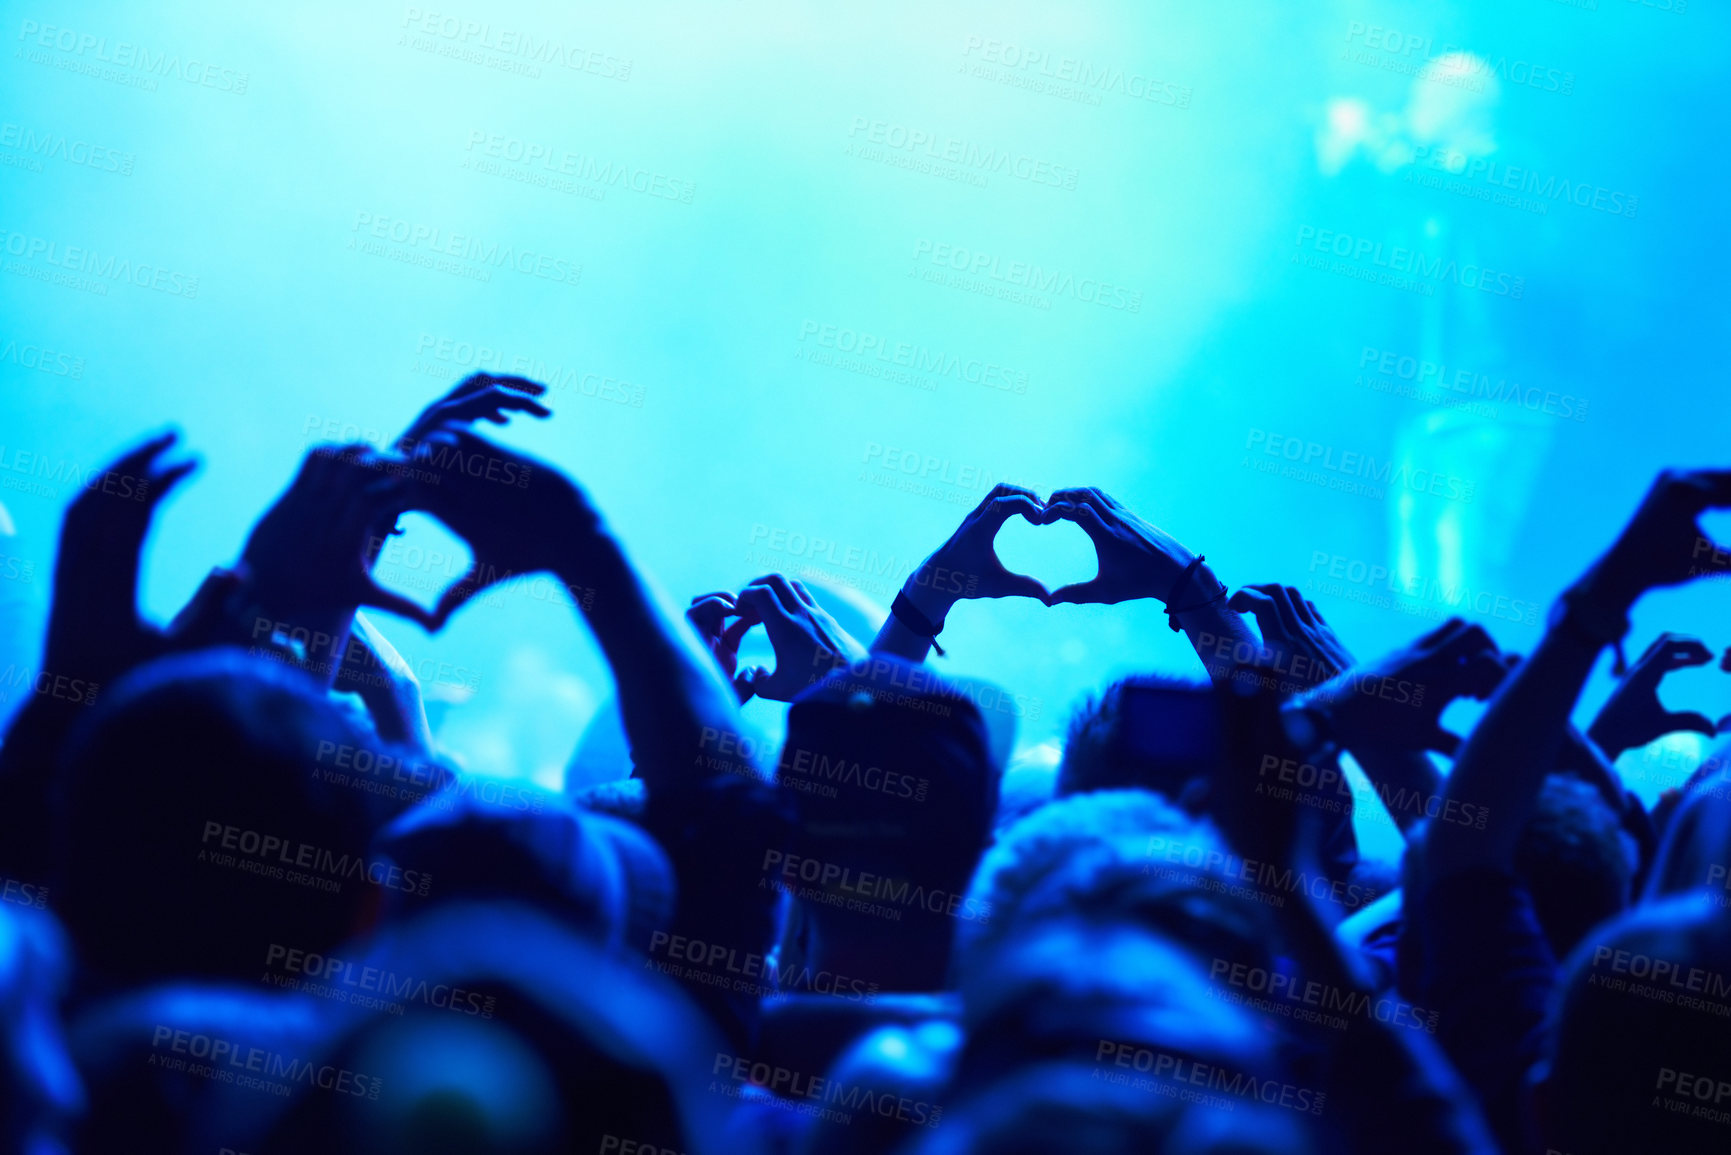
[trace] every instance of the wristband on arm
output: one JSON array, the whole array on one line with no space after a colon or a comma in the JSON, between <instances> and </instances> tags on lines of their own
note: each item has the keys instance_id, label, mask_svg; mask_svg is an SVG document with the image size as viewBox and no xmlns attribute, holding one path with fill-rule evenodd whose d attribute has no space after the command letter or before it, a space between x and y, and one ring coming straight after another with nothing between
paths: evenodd
<instances>
[{"instance_id":1,"label":"wristband on arm","mask_svg":"<svg viewBox=\"0 0 1731 1155\"><path fill-rule=\"evenodd\" d=\"M1227 593L1227 586L1223 582L1215 594L1193 605L1174 608L1174 603L1186 584L1205 560L1205 555L1197 555L1176 580L1164 600L1170 627L1173 632L1182 632L1176 615L1202 608L1224 598Z\"/></svg>"},{"instance_id":2,"label":"wristband on arm","mask_svg":"<svg viewBox=\"0 0 1731 1155\"><path fill-rule=\"evenodd\" d=\"M915 634L927 639L938 656L944 656L945 650L936 642L936 636L941 632L944 623L940 621L934 624L914 605L904 592L899 590L891 606L891 615L906 628Z\"/></svg>"}]
</instances>

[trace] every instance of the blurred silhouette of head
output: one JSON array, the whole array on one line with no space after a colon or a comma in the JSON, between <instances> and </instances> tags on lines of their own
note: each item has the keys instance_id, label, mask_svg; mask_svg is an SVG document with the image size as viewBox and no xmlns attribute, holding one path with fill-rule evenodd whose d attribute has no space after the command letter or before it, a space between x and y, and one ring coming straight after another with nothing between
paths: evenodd
<instances>
[{"instance_id":1,"label":"blurred silhouette of head","mask_svg":"<svg viewBox=\"0 0 1731 1155\"><path fill-rule=\"evenodd\" d=\"M1309 1150L1306 1134L1295 1118L1265 1109L1257 1093L1286 1082L1273 1037L1238 1007L1212 996L1207 969L1189 949L1141 926L1119 921L1048 920L996 944L988 964L972 968L962 990L966 1039L950 1089L953 1104L920 1152L1140 1151L1252 1152ZM1231 1104L1192 1104L1186 1091L1199 1081ZM1294 1087L1294 1101L1313 1094Z\"/></svg>"},{"instance_id":2,"label":"blurred silhouette of head","mask_svg":"<svg viewBox=\"0 0 1731 1155\"><path fill-rule=\"evenodd\" d=\"M1258 1103L1228 1113L1206 1104L1189 1105L1133 1083L1102 1082L1096 1067L1076 1062L1059 1062L1028 1069L953 1106L925 1140L907 1149L907 1155L1046 1155L1057 1150L1074 1155L1134 1155L1154 1151L1167 1155L1306 1155L1316 1149L1300 1123Z\"/></svg>"},{"instance_id":3,"label":"blurred silhouette of head","mask_svg":"<svg viewBox=\"0 0 1731 1155\"><path fill-rule=\"evenodd\" d=\"M1621 912L1629 903L1636 853L1631 839L1622 831L1617 817L1594 787L1572 776L1554 774L1546 778L1534 811L1522 830L1515 854L1515 870L1527 885L1537 915L1555 957L1564 958L1594 925Z\"/></svg>"},{"instance_id":4,"label":"blurred silhouette of head","mask_svg":"<svg viewBox=\"0 0 1731 1155\"><path fill-rule=\"evenodd\" d=\"M954 969L964 980L1004 942L1049 920L1079 917L1104 922L1119 921L1156 930L1209 956L1266 966L1272 934L1266 911L1244 897L1225 871L1229 851L1207 820L1195 819L1159 795L1139 788L1088 792L1051 802L1003 831L982 860L967 893L976 908L990 913L959 928Z\"/></svg>"},{"instance_id":5,"label":"blurred silhouette of head","mask_svg":"<svg viewBox=\"0 0 1731 1155\"><path fill-rule=\"evenodd\" d=\"M1731 935L1723 908L1706 895L1691 895L1642 907L1592 931L1568 960L1555 1002L1549 1056L1538 1075L1537 1112L1547 1146L1579 1155L1664 1151L1668 1155L1725 1152L1731 1129L1731 1048L1726 1045L1731 1012Z\"/></svg>"},{"instance_id":6,"label":"blurred silhouette of head","mask_svg":"<svg viewBox=\"0 0 1731 1155\"><path fill-rule=\"evenodd\" d=\"M99 1106L83 1138L91 1150L242 1150L261 1155L360 1155L551 1155L556 1152L640 1150L713 1151L732 1099L705 1089L714 1069L733 1058L704 1018L663 980L609 954L529 905L494 902L485 904L449 903L389 928L355 958L357 971L385 977L375 1002L187 984L141 989L90 1009L73 1034ZM203 1066L235 1076L213 1079Z\"/></svg>"},{"instance_id":7,"label":"blurred silhouette of head","mask_svg":"<svg viewBox=\"0 0 1731 1155\"><path fill-rule=\"evenodd\" d=\"M989 737L978 709L962 690L923 666L876 656L855 669L840 670L798 698L789 713L787 738L777 770L777 785L795 798L799 822L785 853L769 850L763 863L767 882L792 896L799 915L793 948L811 964L863 977L887 989L933 989L943 984L954 927L975 915L963 905L964 889L990 833L997 808L999 767L993 761Z\"/></svg>"},{"instance_id":8,"label":"blurred silhouette of head","mask_svg":"<svg viewBox=\"0 0 1731 1155\"><path fill-rule=\"evenodd\" d=\"M1096 790L1134 788L1152 791L1175 803L1181 799L1187 785L1212 773L1212 757L1200 755L1190 742L1163 743L1141 734L1128 714L1127 687L1194 691L1206 685L1198 680L1159 674L1140 674L1114 682L1098 695L1088 695L1073 713L1066 736L1056 791L1059 797Z\"/></svg>"},{"instance_id":9,"label":"blurred silhouette of head","mask_svg":"<svg viewBox=\"0 0 1731 1155\"><path fill-rule=\"evenodd\" d=\"M301 672L248 657L235 649L167 657L130 673L97 705L69 745L57 807L59 906L82 962L106 983L134 983L175 976L249 976L273 942L313 950L342 940L376 907L382 887L415 888L426 881L400 871L393 875L366 855L372 827L366 793L322 779L329 752L371 740Z\"/></svg>"},{"instance_id":10,"label":"blurred silhouette of head","mask_svg":"<svg viewBox=\"0 0 1731 1155\"><path fill-rule=\"evenodd\" d=\"M508 782L481 783L468 776L390 824L375 841L381 855L414 865L438 879L434 902L506 900L533 903L585 937L612 950L647 941L671 916L674 880L665 854L652 838L630 822L577 808L567 798ZM386 919L414 913L429 901L389 891L384 910Z\"/></svg>"}]
</instances>

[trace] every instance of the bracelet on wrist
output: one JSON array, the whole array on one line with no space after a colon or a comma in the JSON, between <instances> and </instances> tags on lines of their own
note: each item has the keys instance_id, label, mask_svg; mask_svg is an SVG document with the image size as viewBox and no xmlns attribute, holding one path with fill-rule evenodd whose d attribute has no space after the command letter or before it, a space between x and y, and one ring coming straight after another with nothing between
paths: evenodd
<instances>
[{"instance_id":1,"label":"bracelet on wrist","mask_svg":"<svg viewBox=\"0 0 1731 1155\"><path fill-rule=\"evenodd\" d=\"M898 592L891 606L891 615L908 630L928 640L937 654L942 657L945 652L935 639L944 626L943 618L934 623L915 606L904 590Z\"/></svg>"},{"instance_id":2,"label":"bracelet on wrist","mask_svg":"<svg viewBox=\"0 0 1731 1155\"><path fill-rule=\"evenodd\" d=\"M1227 587L1223 582L1214 594L1192 605L1175 607L1175 603L1186 585L1205 560L1205 554L1195 556L1174 583L1164 600L1170 629L1174 632L1181 632L1181 627L1178 621L1178 615L1200 609L1224 598L1227 593Z\"/></svg>"}]
</instances>

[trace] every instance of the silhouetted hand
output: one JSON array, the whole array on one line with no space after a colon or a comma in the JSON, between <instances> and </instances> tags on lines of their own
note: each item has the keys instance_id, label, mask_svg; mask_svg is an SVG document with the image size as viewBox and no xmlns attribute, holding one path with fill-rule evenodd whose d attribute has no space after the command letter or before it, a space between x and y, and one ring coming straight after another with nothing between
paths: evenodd
<instances>
[{"instance_id":1,"label":"silhouetted hand","mask_svg":"<svg viewBox=\"0 0 1731 1155\"><path fill-rule=\"evenodd\" d=\"M533 399L545 395L546 385L522 377L476 372L463 379L443 397L426 407L410 425L397 443L398 450L407 454L427 435L443 425L466 426L482 419L500 425L506 424L510 412L525 412L539 418L551 416L551 410Z\"/></svg>"},{"instance_id":2,"label":"silhouetted hand","mask_svg":"<svg viewBox=\"0 0 1731 1155\"><path fill-rule=\"evenodd\" d=\"M1090 580L1061 587L1048 595L1048 604L1075 603L1113 604L1142 597L1164 600L1195 556L1170 535L1135 515L1120 503L1095 487L1057 490L1046 503L1039 524L1068 519L1081 527L1094 543L1098 561L1098 575Z\"/></svg>"},{"instance_id":3,"label":"silhouetted hand","mask_svg":"<svg viewBox=\"0 0 1731 1155\"><path fill-rule=\"evenodd\" d=\"M1462 739L1440 728L1439 717L1449 703L1464 696L1483 700L1495 690L1510 666L1484 629L1454 617L1435 630L1377 660L1347 669L1327 682L1294 698L1291 705L1300 711L1321 714L1333 738L1350 750L1357 744L1387 750L1429 749L1453 755Z\"/></svg>"},{"instance_id":4,"label":"silhouetted hand","mask_svg":"<svg viewBox=\"0 0 1731 1155\"><path fill-rule=\"evenodd\" d=\"M750 583L739 594L734 608L740 620L727 630L741 630L760 623L764 626L775 654L776 667L773 672L761 667L741 671L732 679L742 702L754 695L778 701L790 701L802 690L840 666L863 661L869 656L864 646L854 639L816 601L802 583L773 572Z\"/></svg>"},{"instance_id":5,"label":"silhouetted hand","mask_svg":"<svg viewBox=\"0 0 1731 1155\"><path fill-rule=\"evenodd\" d=\"M432 514L466 541L474 555L469 572L443 593L431 616L436 630L465 602L485 588L526 572L552 571L563 575L577 563L572 553L581 551L582 538L600 528L600 518L576 484L558 469L485 439L461 426L447 424L435 428L414 447L411 460L417 472L430 475L417 478L416 508Z\"/></svg>"},{"instance_id":6,"label":"silhouetted hand","mask_svg":"<svg viewBox=\"0 0 1731 1155\"><path fill-rule=\"evenodd\" d=\"M142 549L154 512L167 493L196 467L193 461L164 465L163 456L179 437L172 430L152 438L119 457L72 500L63 519L43 663L45 673L104 683L170 649L163 633L140 618L137 603Z\"/></svg>"},{"instance_id":7,"label":"silhouetted hand","mask_svg":"<svg viewBox=\"0 0 1731 1155\"><path fill-rule=\"evenodd\" d=\"M1647 744L1673 731L1691 731L1711 736L1718 732L1714 722L1699 713L1667 711L1658 698L1660 680L1673 670L1704 665L1713 660L1713 653L1698 640L1667 632L1660 635L1638 659L1612 693L1587 732L1608 758L1614 761L1622 752Z\"/></svg>"},{"instance_id":8,"label":"silhouetted hand","mask_svg":"<svg viewBox=\"0 0 1731 1155\"><path fill-rule=\"evenodd\" d=\"M1661 473L1616 541L1582 580L1582 593L1609 598L1612 604L1624 609L1648 589L1681 584L1696 578L1731 572L1731 551L1713 542L1699 527L1699 516L1708 510L1731 507L1731 470L1665 471Z\"/></svg>"},{"instance_id":9,"label":"silhouetted hand","mask_svg":"<svg viewBox=\"0 0 1731 1155\"><path fill-rule=\"evenodd\" d=\"M1355 664L1355 660L1317 609L1298 589L1271 584L1245 586L1231 597L1228 606L1232 610L1253 615L1276 670L1309 683L1325 681Z\"/></svg>"},{"instance_id":10,"label":"silhouetted hand","mask_svg":"<svg viewBox=\"0 0 1731 1155\"><path fill-rule=\"evenodd\" d=\"M370 575L368 554L375 527L414 505L415 490L402 474L405 463L395 456L382 454L364 444L318 446L309 452L289 489L255 526L243 552L241 566L255 611L269 621L308 631L315 640L306 656L309 667L334 676L336 661L357 607L370 606L409 618L430 629L436 626L432 616L408 598L380 586Z\"/></svg>"},{"instance_id":11,"label":"silhouetted hand","mask_svg":"<svg viewBox=\"0 0 1731 1155\"><path fill-rule=\"evenodd\" d=\"M727 678L733 679L737 670L739 645L744 635L754 623L739 616L735 594L727 591L717 591L694 597L686 612L687 620L706 645Z\"/></svg>"},{"instance_id":12,"label":"silhouetted hand","mask_svg":"<svg viewBox=\"0 0 1731 1155\"><path fill-rule=\"evenodd\" d=\"M1026 596L1044 601L1049 596L1043 584L1030 577L1010 572L1001 562L994 551L994 539L1008 518L1019 515L1034 525L1044 524L1040 500L1031 490L1001 482L965 517L956 531L919 567L904 586L904 592L929 620L940 622L957 600Z\"/></svg>"}]
</instances>

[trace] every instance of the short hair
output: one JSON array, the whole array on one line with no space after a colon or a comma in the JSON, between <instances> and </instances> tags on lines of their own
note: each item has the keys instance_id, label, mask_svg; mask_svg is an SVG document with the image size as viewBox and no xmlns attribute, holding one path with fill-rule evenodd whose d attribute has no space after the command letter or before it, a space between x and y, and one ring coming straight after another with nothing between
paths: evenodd
<instances>
[{"instance_id":1,"label":"short hair","mask_svg":"<svg viewBox=\"0 0 1731 1155\"><path fill-rule=\"evenodd\" d=\"M1130 686L1191 691L1206 688L1206 683L1190 678L1161 674L1138 674L1115 681L1098 694L1088 694L1073 712L1068 725L1056 791L1059 797L1090 791L1133 787L1150 790L1176 802L1190 780L1210 773L1213 767L1176 754L1157 754L1132 749L1126 739L1123 691Z\"/></svg>"},{"instance_id":2,"label":"short hair","mask_svg":"<svg viewBox=\"0 0 1731 1155\"><path fill-rule=\"evenodd\" d=\"M1594 925L1619 913L1628 906L1635 865L1634 848L1611 810L1595 787L1571 775L1553 774L1546 778L1533 812L1521 832L1515 851L1515 868L1532 897L1537 916L1555 957L1564 958Z\"/></svg>"},{"instance_id":3,"label":"short hair","mask_svg":"<svg viewBox=\"0 0 1731 1155\"><path fill-rule=\"evenodd\" d=\"M959 925L954 964L958 975L983 963L1003 943L1045 919L1073 916L1104 921L1120 920L1158 929L1195 948L1242 960L1265 957L1269 937L1266 912L1254 902L1231 893L1223 870L1229 851L1210 823L1190 816L1159 795L1139 788L1083 793L1049 803L1007 828L982 859L967 893L974 909L987 912L986 917ZM1161 849L1178 848L1182 867L1170 867Z\"/></svg>"},{"instance_id":4,"label":"short hair","mask_svg":"<svg viewBox=\"0 0 1731 1155\"><path fill-rule=\"evenodd\" d=\"M520 903L449 904L396 927L381 953L368 959L380 969L486 993L484 1013L459 1013L425 1002L409 1003L404 1014L352 1014L325 1061L378 1078L378 1102L353 1095L302 1094L263 1147L283 1151L596 1151L609 1134L655 1148L698 1153L719 1149L732 1100L714 1089L715 1072L750 1065L725 1044L702 1012L661 975L596 947L540 911Z\"/></svg>"}]
</instances>

